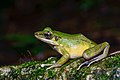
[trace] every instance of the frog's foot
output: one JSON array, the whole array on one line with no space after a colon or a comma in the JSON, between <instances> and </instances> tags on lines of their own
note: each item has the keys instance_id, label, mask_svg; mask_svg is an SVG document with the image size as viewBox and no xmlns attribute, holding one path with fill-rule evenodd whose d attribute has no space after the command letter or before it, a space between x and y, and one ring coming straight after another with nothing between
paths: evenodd
<instances>
[{"instance_id":1,"label":"frog's foot","mask_svg":"<svg viewBox=\"0 0 120 80\"><path fill-rule=\"evenodd\" d=\"M53 64L53 65L47 68L46 70L50 70L49 69L61 66L60 64Z\"/></svg>"}]
</instances>

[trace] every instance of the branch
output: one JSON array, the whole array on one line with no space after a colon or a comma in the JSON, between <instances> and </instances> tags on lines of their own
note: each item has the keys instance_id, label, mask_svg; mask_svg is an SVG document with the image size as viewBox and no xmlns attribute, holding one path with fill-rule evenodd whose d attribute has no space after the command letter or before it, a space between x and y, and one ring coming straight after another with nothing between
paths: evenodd
<instances>
[{"instance_id":1,"label":"branch","mask_svg":"<svg viewBox=\"0 0 120 80\"><path fill-rule=\"evenodd\" d=\"M110 56L100 61L93 64L89 67L83 66L78 72L77 69L81 63L83 63L85 60L83 58L70 60L65 64L62 66L58 68L54 68L46 71L46 69L47 67L41 65L46 64L50 64L55 63L58 59L54 57L48 58L47 60L43 61L36 61L26 62L26 63L14 66L4 66L0 68L0 80L49 80L47 79L52 80L81 80L79 79L86 80L115 80L119 80L120 78L120 55L117 53L120 53L120 51L116 51L116 52L110 54ZM116 56L111 56L114 55Z\"/></svg>"}]
</instances>

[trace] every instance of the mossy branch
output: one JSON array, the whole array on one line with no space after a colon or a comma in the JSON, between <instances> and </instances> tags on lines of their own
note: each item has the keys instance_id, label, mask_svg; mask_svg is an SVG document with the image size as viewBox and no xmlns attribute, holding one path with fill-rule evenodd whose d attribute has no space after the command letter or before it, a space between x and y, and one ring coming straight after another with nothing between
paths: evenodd
<instances>
[{"instance_id":1,"label":"mossy branch","mask_svg":"<svg viewBox=\"0 0 120 80\"><path fill-rule=\"evenodd\" d=\"M54 68L46 71L47 66L43 66L43 64L50 64L55 63L58 59L54 57L48 58L47 60L43 61L35 61L27 62L23 64L15 66L4 66L0 68L0 80L54 80L52 79L57 80L89 80L93 79L98 80L120 80L120 51L118 51L111 54L110 55L110 56L100 61L93 64L89 67L83 66L78 72L77 69L81 63L83 63L85 60L83 58L70 60L65 64L62 66L58 68ZM113 56L114 55L116 56Z\"/></svg>"}]
</instances>

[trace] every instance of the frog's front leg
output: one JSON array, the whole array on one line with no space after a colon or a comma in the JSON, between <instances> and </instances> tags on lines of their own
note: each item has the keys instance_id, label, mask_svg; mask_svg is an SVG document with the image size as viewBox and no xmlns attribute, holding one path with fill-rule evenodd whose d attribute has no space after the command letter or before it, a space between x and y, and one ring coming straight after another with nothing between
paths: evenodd
<instances>
[{"instance_id":1,"label":"frog's front leg","mask_svg":"<svg viewBox=\"0 0 120 80\"><path fill-rule=\"evenodd\" d=\"M84 63L82 63L77 70L79 70L83 65L88 65L88 68L91 64L104 58L108 55L108 51L109 51L110 46L109 43L106 42L103 42L103 43L97 45L84 51L83 56L85 59L90 59L91 60L85 61ZM94 57L95 56L98 55L100 52L103 51L103 54L100 55L96 57ZM103 50L104 50L104 51ZM94 57L94 58L93 57ZM92 58L92 59L91 59Z\"/></svg>"},{"instance_id":2,"label":"frog's front leg","mask_svg":"<svg viewBox=\"0 0 120 80\"><path fill-rule=\"evenodd\" d=\"M52 68L61 66L62 65L68 61L70 57L69 53L64 49L61 49L61 51L63 55L56 63L51 66L47 68L47 70Z\"/></svg>"}]
</instances>

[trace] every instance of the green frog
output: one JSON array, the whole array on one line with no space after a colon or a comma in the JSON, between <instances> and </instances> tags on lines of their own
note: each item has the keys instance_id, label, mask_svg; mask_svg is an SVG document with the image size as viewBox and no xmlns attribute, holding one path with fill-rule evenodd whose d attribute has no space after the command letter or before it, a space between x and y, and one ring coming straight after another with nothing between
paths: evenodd
<instances>
[{"instance_id":1,"label":"green frog","mask_svg":"<svg viewBox=\"0 0 120 80\"><path fill-rule=\"evenodd\" d=\"M69 34L58 31L53 30L49 27L47 27L42 31L35 32L35 37L40 40L48 44L55 50L63 56L56 62L57 63L51 64L51 66L46 69L50 69L55 67L59 67L63 65L65 63L70 59L78 58L82 57L86 59L86 61L81 64L78 68L77 70L79 70L83 65L87 65L89 67L91 64L104 58L108 55L109 48L110 46L108 42L104 42L100 44L98 44L89 39L85 36L84 35L79 33L80 34ZM103 52L101 55L100 52L103 51Z\"/></svg>"}]
</instances>

